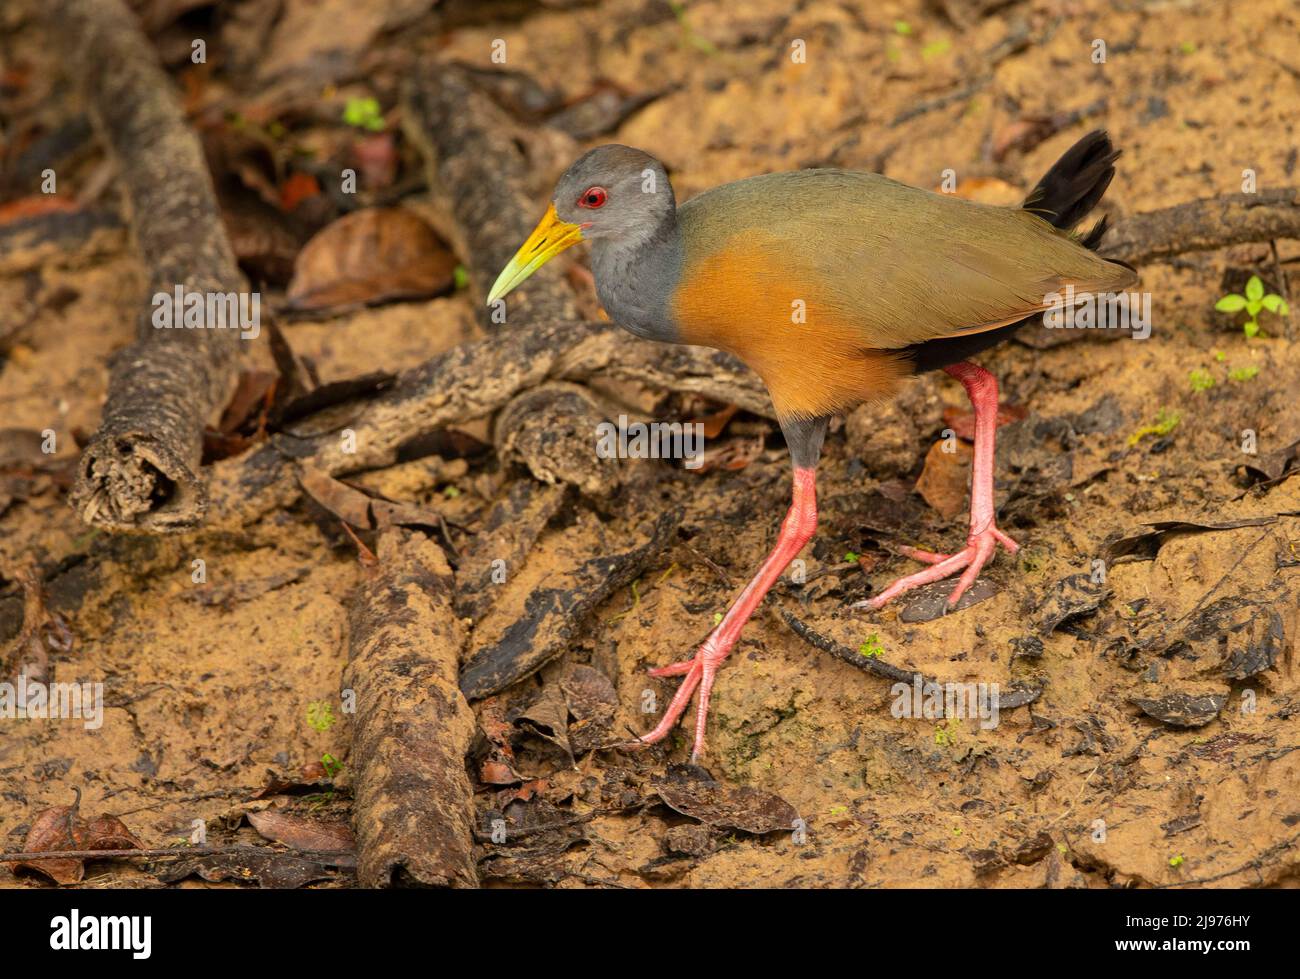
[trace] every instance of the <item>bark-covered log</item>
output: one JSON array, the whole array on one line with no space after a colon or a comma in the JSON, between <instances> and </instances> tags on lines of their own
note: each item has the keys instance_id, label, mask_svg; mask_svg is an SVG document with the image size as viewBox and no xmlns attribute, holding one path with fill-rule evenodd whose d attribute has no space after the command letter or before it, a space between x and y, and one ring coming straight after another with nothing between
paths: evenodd
<instances>
[{"instance_id":1,"label":"bark-covered log","mask_svg":"<svg viewBox=\"0 0 1300 979\"><path fill-rule=\"evenodd\" d=\"M439 546L418 532L393 529L382 533L377 546L378 565L359 586L349 614L349 658L345 686L356 692L356 712L350 756L355 797L353 819L358 848L358 878L363 886L376 887L405 883L445 887L477 886L474 855L472 790L463 764L475 731L474 717L456 683L464 632L454 610L452 576Z\"/></svg>"},{"instance_id":2,"label":"bark-covered log","mask_svg":"<svg viewBox=\"0 0 1300 979\"><path fill-rule=\"evenodd\" d=\"M511 343L492 338L458 346L401 375L393 388L358 406L343 429L304 440L280 435L248 455L216 464L211 478L215 521L242 526L278 506L289 506L299 495L292 460L302 460L333 476L392 465L402 444L438 429L491 415L523 391L555 378L579 381L598 376L612 376L670 390L702 394L770 415L773 408L758 378L731 355L700 347L667 347L632 337L613 324L546 321L515 334Z\"/></svg>"},{"instance_id":3,"label":"bark-covered log","mask_svg":"<svg viewBox=\"0 0 1300 979\"><path fill-rule=\"evenodd\" d=\"M1232 194L1193 201L1130 217L1118 222L1107 234L1101 250L1107 257L1117 258L1135 265L1166 259L1189 252L1210 250L1240 243L1269 241L1278 238L1300 239L1300 188L1281 188L1262 191L1256 194Z\"/></svg>"},{"instance_id":4,"label":"bark-covered log","mask_svg":"<svg viewBox=\"0 0 1300 979\"><path fill-rule=\"evenodd\" d=\"M630 582L672 541L683 514L679 508L643 522L631 532L628 549L615 554L582 555L572 566L558 570L548 581L534 589L525 599L523 615L469 657L460 676L461 689L469 699L482 699L535 672L567 649L593 609L616 590ZM644 512L645 508L628 507L630 512Z\"/></svg>"},{"instance_id":5,"label":"bark-covered log","mask_svg":"<svg viewBox=\"0 0 1300 979\"><path fill-rule=\"evenodd\" d=\"M469 257L470 278L476 294L485 299L495 279L544 213L548 202L529 196L528 189L535 181L529 164L514 138L516 124L456 66L434 62L423 66L407 85L403 118L406 134L423 153L432 188L442 198L456 220L456 253ZM509 296L508 326L518 328L546 319L572 319L577 315L573 292L560 276L550 275L534 276ZM488 311L480 313L491 327Z\"/></svg>"},{"instance_id":6,"label":"bark-covered log","mask_svg":"<svg viewBox=\"0 0 1300 979\"><path fill-rule=\"evenodd\" d=\"M549 382L516 395L497 415L493 435L498 456L503 462L519 461L538 479L546 484L571 484L590 497L607 497L616 492L620 483L620 464L614 456L603 458L597 453L598 428L607 418L589 390L576 384Z\"/></svg>"},{"instance_id":7,"label":"bark-covered log","mask_svg":"<svg viewBox=\"0 0 1300 979\"><path fill-rule=\"evenodd\" d=\"M173 88L131 10L120 0L57 0L49 6L60 36L67 39L67 64L78 73L101 136L111 150L130 205L130 225L148 275L148 296L172 294L178 285L190 294L214 295L243 294L247 289L227 240L200 144L185 120ZM174 531L195 527L202 519L207 497L199 471L204 423L226 399L235 376L238 328L155 329L152 304L146 297L141 306L135 343L114 355L101 427L84 452L70 501L87 523L114 530ZM171 310L178 324L183 310Z\"/></svg>"},{"instance_id":8,"label":"bark-covered log","mask_svg":"<svg viewBox=\"0 0 1300 979\"><path fill-rule=\"evenodd\" d=\"M488 511L479 530L462 554L457 570L457 612L475 624L488 612L501 592L508 570L521 566L543 530L559 510L567 494L567 487L542 484L526 477L514 481Z\"/></svg>"}]
</instances>

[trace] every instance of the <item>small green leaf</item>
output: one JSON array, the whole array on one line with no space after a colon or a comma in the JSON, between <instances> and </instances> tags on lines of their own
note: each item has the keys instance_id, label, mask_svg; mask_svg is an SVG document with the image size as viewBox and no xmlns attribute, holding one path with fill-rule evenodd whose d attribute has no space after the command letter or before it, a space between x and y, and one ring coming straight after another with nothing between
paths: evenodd
<instances>
[{"instance_id":1,"label":"small green leaf","mask_svg":"<svg viewBox=\"0 0 1300 979\"><path fill-rule=\"evenodd\" d=\"M856 552L851 551L847 551L844 556L843 561L850 563L858 562L859 556Z\"/></svg>"},{"instance_id":2,"label":"small green leaf","mask_svg":"<svg viewBox=\"0 0 1300 979\"><path fill-rule=\"evenodd\" d=\"M1198 368L1189 372L1189 380L1193 391L1198 393L1211 388L1215 385L1215 381L1212 375L1208 371Z\"/></svg>"},{"instance_id":3,"label":"small green leaf","mask_svg":"<svg viewBox=\"0 0 1300 979\"><path fill-rule=\"evenodd\" d=\"M454 286L456 290L461 290L467 287L469 283L469 278L467 270L463 265L457 265L453 272Z\"/></svg>"},{"instance_id":4,"label":"small green leaf","mask_svg":"<svg viewBox=\"0 0 1300 979\"><path fill-rule=\"evenodd\" d=\"M900 35L910 35L913 33L913 29L907 21L899 19L895 21L893 26L896 33Z\"/></svg>"},{"instance_id":5,"label":"small green leaf","mask_svg":"<svg viewBox=\"0 0 1300 979\"><path fill-rule=\"evenodd\" d=\"M1216 302L1215 309L1221 312L1228 312L1230 313L1240 311L1246 307L1246 300L1243 295L1232 293L1224 296Z\"/></svg>"},{"instance_id":6,"label":"small green leaf","mask_svg":"<svg viewBox=\"0 0 1300 979\"><path fill-rule=\"evenodd\" d=\"M1246 306L1246 310L1252 319L1257 318L1258 314L1263 308L1262 300L1248 300Z\"/></svg>"},{"instance_id":7,"label":"small green leaf","mask_svg":"<svg viewBox=\"0 0 1300 979\"><path fill-rule=\"evenodd\" d=\"M1264 296L1264 287L1261 279L1257 276L1251 276L1246 285L1245 291L1245 295L1248 300L1254 301L1258 301Z\"/></svg>"},{"instance_id":8,"label":"small green leaf","mask_svg":"<svg viewBox=\"0 0 1300 979\"><path fill-rule=\"evenodd\" d=\"M948 52L951 47L951 42L947 39L940 39L924 46L921 51L923 59L928 60L942 55Z\"/></svg>"},{"instance_id":9,"label":"small green leaf","mask_svg":"<svg viewBox=\"0 0 1300 979\"><path fill-rule=\"evenodd\" d=\"M1259 331L1259 326L1257 322L1253 320L1250 320L1245 323L1243 328L1245 336L1248 338L1252 338L1258 335Z\"/></svg>"},{"instance_id":10,"label":"small green leaf","mask_svg":"<svg viewBox=\"0 0 1300 979\"><path fill-rule=\"evenodd\" d=\"M868 638L861 643L858 650L859 654L867 658L879 658L884 651L877 634L871 634Z\"/></svg>"},{"instance_id":11,"label":"small green leaf","mask_svg":"<svg viewBox=\"0 0 1300 979\"><path fill-rule=\"evenodd\" d=\"M1277 312L1278 315L1283 316L1289 315L1289 306L1284 299L1279 305Z\"/></svg>"},{"instance_id":12,"label":"small green leaf","mask_svg":"<svg viewBox=\"0 0 1300 979\"><path fill-rule=\"evenodd\" d=\"M1251 365L1232 369L1229 373L1229 379L1235 382L1252 380L1259 372L1259 367L1254 365Z\"/></svg>"}]
</instances>

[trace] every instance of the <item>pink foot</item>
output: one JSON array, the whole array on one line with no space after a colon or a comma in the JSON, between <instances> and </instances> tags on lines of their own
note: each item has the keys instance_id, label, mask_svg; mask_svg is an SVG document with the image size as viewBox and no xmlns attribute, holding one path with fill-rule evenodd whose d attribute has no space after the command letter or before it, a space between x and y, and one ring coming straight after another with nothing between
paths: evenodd
<instances>
[{"instance_id":1,"label":"pink foot","mask_svg":"<svg viewBox=\"0 0 1300 979\"><path fill-rule=\"evenodd\" d=\"M637 739L638 743L647 744L658 742L666 737L684 713L695 690L699 688L695 734L691 758L692 763L697 762L705 747L706 721L712 689L719 666L729 652L731 641L724 648L712 634L692 659L649 670L649 676L666 677L684 675L684 679L661 719L654 729Z\"/></svg>"},{"instance_id":2,"label":"pink foot","mask_svg":"<svg viewBox=\"0 0 1300 979\"><path fill-rule=\"evenodd\" d=\"M948 600L949 606L955 605L975 581L999 543L1010 553L1015 554L1019 548L1018 544L995 527L991 526L984 530L970 535L966 548L956 554L948 555L911 548L899 548L904 555L931 565L929 569L901 578L879 594L853 606L879 609L899 595L923 585L946 578L965 568L965 570Z\"/></svg>"},{"instance_id":3,"label":"pink foot","mask_svg":"<svg viewBox=\"0 0 1300 979\"><path fill-rule=\"evenodd\" d=\"M980 571L994 553L999 543L1011 553L1018 551L1018 544L996 528L993 486L993 469L998 396L996 378L985 370L966 361L943 369L963 384L974 408L975 424L969 532L966 548L953 556L911 548L899 548L904 555L931 565L928 569L899 579L878 595L853 606L878 609L905 592L948 577L960 570L965 570L948 600L949 607L954 606L976 580Z\"/></svg>"},{"instance_id":4,"label":"pink foot","mask_svg":"<svg viewBox=\"0 0 1300 979\"><path fill-rule=\"evenodd\" d=\"M650 675L658 677L683 676L683 680L662 718L654 729L631 743L630 747L658 742L666 737L685 711L694 692L699 689L692 762L696 762L704 752L706 723L712 689L718 668L738 639L744 626L779 576L813 536L817 523L814 469L795 466L792 504L781 527L776 546L719 624L710 634L692 659L650 670Z\"/></svg>"}]
</instances>

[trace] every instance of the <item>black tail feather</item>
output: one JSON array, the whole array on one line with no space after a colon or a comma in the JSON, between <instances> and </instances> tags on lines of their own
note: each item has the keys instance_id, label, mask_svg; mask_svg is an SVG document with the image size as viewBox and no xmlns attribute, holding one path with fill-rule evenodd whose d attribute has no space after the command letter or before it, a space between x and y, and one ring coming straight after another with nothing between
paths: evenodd
<instances>
[{"instance_id":1,"label":"black tail feather","mask_svg":"<svg viewBox=\"0 0 1300 979\"><path fill-rule=\"evenodd\" d=\"M1098 204L1115 174L1114 163L1121 153L1114 148L1105 130L1094 130L1079 140L1052 166L1026 198L1021 207L1031 211L1061 230L1070 231ZM915 373L944 368L986 350L1008 339L1021 328L1039 317L1033 316L1001 328L963 336L930 340L904 348L902 352L913 359ZM1104 216L1078 241L1087 248L1095 251L1107 229Z\"/></svg>"},{"instance_id":2,"label":"black tail feather","mask_svg":"<svg viewBox=\"0 0 1300 979\"><path fill-rule=\"evenodd\" d=\"M1049 170L1030 193L1022 205L1064 231L1074 228L1100 201L1114 176L1114 164L1121 152L1114 148L1105 130L1094 130L1075 143Z\"/></svg>"}]
</instances>

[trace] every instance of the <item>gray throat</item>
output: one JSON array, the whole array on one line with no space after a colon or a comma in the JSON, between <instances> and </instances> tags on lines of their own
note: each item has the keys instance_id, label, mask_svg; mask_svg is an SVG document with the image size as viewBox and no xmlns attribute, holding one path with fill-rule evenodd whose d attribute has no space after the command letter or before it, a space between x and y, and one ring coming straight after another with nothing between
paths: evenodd
<instances>
[{"instance_id":1,"label":"gray throat","mask_svg":"<svg viewBox=\"0 0 1300 979\"><path fill-rule=\"evenodd\" d=\"M598 295L606 311L614 322L639 337L668 342L679 342L679 332L671 312L671 299L681 275L684 253L682 235L675 213L669 213L649 235L633 240L622 238L600 238L593 241L591 264Z\"/></svg>"}]
</instances>

